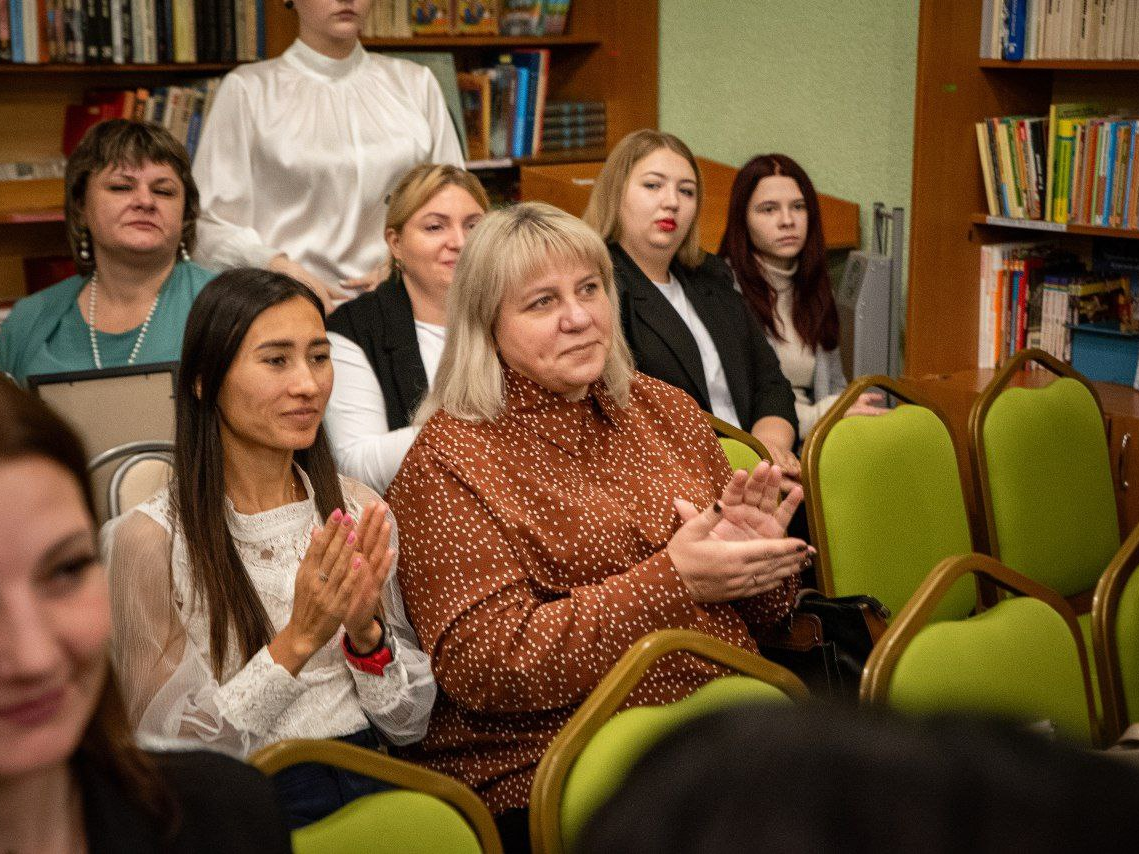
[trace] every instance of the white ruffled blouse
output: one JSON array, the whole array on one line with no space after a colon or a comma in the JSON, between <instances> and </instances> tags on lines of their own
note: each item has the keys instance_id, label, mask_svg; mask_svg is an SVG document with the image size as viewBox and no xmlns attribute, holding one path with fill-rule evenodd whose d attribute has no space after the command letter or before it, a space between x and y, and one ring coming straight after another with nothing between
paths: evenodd
<instances>
[{"instance_id":1,"label":"white ruffled blouse","mask_svg":"<svg viewBox=\"0 0 1139 854\"><path fill-rule=\"evenodd\" d=\"M406 617L394 565L382 592L384 619L394 659L379 677L350 667L340 647L343 627L318 651L295 678L262 648L245 664L232 642L220 681L211 669L208 615L192 594L185 540L175 525L170 491L164 489L147 502L108 524L104 531L104 550L110 574L114 631L113 658L131 719L141 736L157 739L192 739L244 756L263 746L288 738L327 738L349 734L373 725L394 745L419 741L425 734L436 691L429 664ZM300 472L308 494L307 499L254 515L238 514L227 500L228 525L238 553L277 633L285 627L292 613L295 578L315 524L322 524L307 476ZM362 484L341 477L347 512L357 517L377 495ZM398 548L393 519L391 546Z\"/></svg>"},{"instance_id":2,"label":"white ruffled blouse","mask_svg":"<svg viewBox=\"0 0 1139 854\"><path fill-rule=\"evenodd\" d=\"M359 44L345 60L329 58L297 40L278 58L238 67L223 79L205 124L193 167L201 203L195 259L211 269L264 265L282 251L328 283L364 275L388 255L384 237L388 195L406 171L423 162L463 164L463 153L438 83L426 66L365 51ZM346 299L355 293L343 291L332 296Z\"/></svg>"}]
</instances>

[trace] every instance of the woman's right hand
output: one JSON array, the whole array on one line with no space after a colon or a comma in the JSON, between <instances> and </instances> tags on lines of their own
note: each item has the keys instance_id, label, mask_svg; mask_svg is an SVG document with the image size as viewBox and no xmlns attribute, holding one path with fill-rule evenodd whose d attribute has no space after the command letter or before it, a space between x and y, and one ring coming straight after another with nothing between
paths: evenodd
<instances>
[{"instance_id":1,"label":"woman's right hand","mask_svg":"<svg viewBox=\"0 0 1139 854\"><path fill-rule=\"evenodd\" d=\"M764 538L759 536L741 540L724 540L714 532L724 519L724 510L719 500L698 514L690 515L678 504L682 517L688 516L669 542L666 548L672 562L694 601L700 603L715 603L747 598L777 588L788 578L800 572L809 553L807 543L797 538Z\"/></svg>"},{"instance_id":2,"label":"woman's right hand","mask_svg":"<svg viewBox=\"0 0 1139 854\"><path fill-rule=\"evenodd\" d=\"M269 645L269 651L274 660L296 676L312 656L329 641L339 628L355 591L363 559L356 551L357 535L352 517L338 510L331 514L323 527L315 529L295 580L293 610L288 624Z\"/></svg>"}]
</instances>

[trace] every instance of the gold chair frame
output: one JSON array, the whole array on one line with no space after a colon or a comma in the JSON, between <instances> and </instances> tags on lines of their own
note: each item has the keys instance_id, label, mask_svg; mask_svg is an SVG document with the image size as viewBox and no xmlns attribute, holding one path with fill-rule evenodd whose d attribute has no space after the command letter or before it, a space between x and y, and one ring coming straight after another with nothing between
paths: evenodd
<instances>
[{"instance_id":1,"label":"gold chair frame","mask_svg":"<svg viewBox=\"0 0 1139 854\"><path fill-rule=\"evenodd\" d=\"M763 443L753 435L725 421L710 413L705 411L704 414L710 425L717 436L735 439L755 451L763 461L771 463L773 459L769 451Z\"/></svg>"},{"instance_id":2,"label":"gold chair frame","mask_svg":"<svg viewBox=\"0 0 1139 854\"><path fill-rule=\"evenodd\" d=\"M1118 740L1130 722L1123 689L1123 677L1115 631L1120 597L1139 564L1139 526L1132 531L1106 569L1095 589L1091 609L1091 634L1103 709L1103 735L1105 744L1109 745Z\"/></svg>"},{"instance_id":3,"label":"gold chair frame","mask_svg":"<svg viewBox=\"0 0 1139 854\"><path fill-rule=\"evenodd\" d=\"M857 379L851 383L810 432L803 446L802 459L804 474L805 497L811 540L818 552L816 559L817 577L822 593L827 596L835 596L832 560L822 504L819 480L819 464L825 440L831 431L845 416L847 410L867 391L877 388L904 402L930 410L945 425L960 470L960 457L948 419L939 407L904 382L882 375L868 375Z\"/></svg>"},{"instance_id":4,"label":"gold chair frame","mask_svg":"<svg viewBox=\"0 0 1139 854\"><path fill-rule=\"evenodd\" d=\"M900 657L914 637L927 626L941 599L963 575L972 574L1007 592L1039 599L1061 615L1076 643L1081 668L1092 743L1097 746L1102 743L1102 732L1096 712L1087 653L1074 610L1064 598L1052 590L1016 572L989 556L974 553L947 558L938 564L899 613L871 652L864 669L860 689L861 702L871 704L884 704L888 701L890 683Z\"/></svg>"},{"instance_id":5,"label":"gold chair frame","mask_svg":"<svg viewBox=\"0 0 1139 854\"><path fill-rule=\"evenodd\" d=\"M987 542L977 544L978 548L1000 561L1000 555L992 509L992 499L988 478L988 469L984 451L983 425L990 408L997 398L1009 385L1012 379L1030 362L1036 362L1058 377L1067 377L1078 381L1089 390L1098 408L1106 439L1108 432L1101 399L1097 391L1088 379L1068 365L1043 350L1032 348L1018 352L1002 366L973 402L968 419L969 455L978 507L984 518L984 534Z\"/></svg>"},{"instance_id":6,"label":"gold chair frame","mask_svg":"<svg viewBox=\"0 0 1139 854\"><path fill-rule=\"evenodd\" d=\"M290 766L302 763L318 763L332 766L393 784L398 787L428 794L454 807L466 820L477 837L484 854L502 854L503 848L493 817L486 806L471 789L459 781L445 775L376 751L334 740L290 739L264 747L250 756L248 761L265 775L270 776Z\"/></svg>"},{"instance_id":7,"label":"gold chair frame","mask_svg":"<svg viewBox=\"0 0 1139 854\"><path fill-rule=\"evenodd\" d=\"M582 703L551 743L538 765L531 791L530 812L530 832L534 850L546 854L563 854L560 810L566 779L580 752L601 727L615 714L651 666L663 657L676 652L684 652L774 686L796 702L806 701L809 695L806 686L788 670L767 660L711 636L685 629L667 629L650 633L633 644Z\"/></svg>"}]
</instances>

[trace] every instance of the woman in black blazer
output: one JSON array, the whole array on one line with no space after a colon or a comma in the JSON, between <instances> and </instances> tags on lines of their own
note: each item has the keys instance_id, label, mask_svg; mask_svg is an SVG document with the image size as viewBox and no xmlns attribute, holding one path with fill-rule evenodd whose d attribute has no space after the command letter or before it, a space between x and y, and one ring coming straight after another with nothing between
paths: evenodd
<instances>
[{"instance_id":1,"label":"woman in black blazer","mask_svg":"<svg viewBox=\"0 0 1139 854\"><path fill-rule=\"evenodd\" d=\"M97 549L94 507L83 448L71 430L41 403L9 383L0 381L0 746L0 851L73 852L289 852L290 840L270 783L251 767L222 755L202 752L147 753L136 747L111 669L108 650L111 618L107 580Z\"/></svg>"},{"instance_id":2,"label":"woman in black blazer","mask_svg":"<svg viewBox=\"0 0 1139 854\"><path fill-rule=\"evenodd\" d=\"M718 258L700 250L696 225L703 188L695 159L688 147L674 135L643 129L626 136L611 152L596 182L584 218L609 243L621 302L623 329L639 370L689 392L702 408L760 438L788 478L798 479L800 468L794 453L797 425L792 388L781 371L776 356L733 285L730 269Z\"/></svg>"}]
</instances>

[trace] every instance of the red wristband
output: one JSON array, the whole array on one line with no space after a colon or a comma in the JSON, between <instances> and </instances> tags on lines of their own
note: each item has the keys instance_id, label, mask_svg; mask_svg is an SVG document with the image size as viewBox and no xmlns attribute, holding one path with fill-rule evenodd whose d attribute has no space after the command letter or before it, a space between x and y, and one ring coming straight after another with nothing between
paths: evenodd
<instances>
[{"instance_id":1,"label":"red wristband","mask_svg":"<svg viewBox=\"0 0 1139 854\"><path fill-rule=\"evenodd\" d=\"M362 656L356 653L346 632L342 639L342 647L346 658L351 665L358 670L375 675L383 675L385 667L393 660L392 651L386 646L382 645L369 655Z\"/></svg>"}]
</instances>

